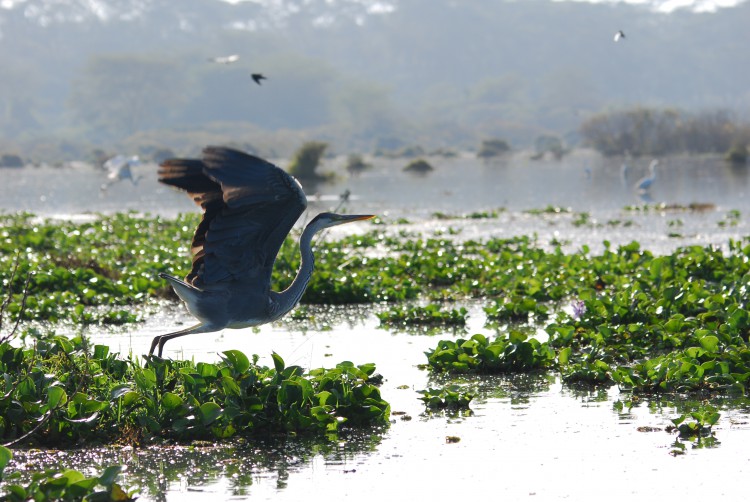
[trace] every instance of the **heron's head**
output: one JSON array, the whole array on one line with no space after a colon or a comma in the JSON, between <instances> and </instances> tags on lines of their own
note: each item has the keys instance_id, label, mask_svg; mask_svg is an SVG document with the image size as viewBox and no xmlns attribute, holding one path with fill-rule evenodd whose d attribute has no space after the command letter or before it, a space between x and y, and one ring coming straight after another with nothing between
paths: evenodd
<instances>
[{"instance_id":1,"label":"heron's head","mask_svg":"<svg viewBox=\"0 0 750 502\"><path fill-rule=\"evenodd\" d=\"M310 222L309 226L314 226L319 229L330 227L352 222L370 219L375 217L375 215L348 215L325 212L319 214Z\"/></svg>"}]
</instances>

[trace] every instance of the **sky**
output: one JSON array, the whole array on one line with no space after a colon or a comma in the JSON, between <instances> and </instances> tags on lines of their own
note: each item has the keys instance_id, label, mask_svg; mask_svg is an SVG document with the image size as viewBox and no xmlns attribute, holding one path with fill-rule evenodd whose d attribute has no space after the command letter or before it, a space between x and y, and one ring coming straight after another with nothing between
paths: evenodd
<instances>
[{"instance_id":1,"label":"sky","mask_svg":"<svg viewBox=\"0 0 750 502\"><path fill-rule=\"evenodd\" d=\"M613 4L618 3L639 4L659 12L669 13L679 9L688 9L695 12L715 12L717 9L735 6L748 0L552 0L555 1L573 1L593 3L609 3ZM326 0L330 3L353 3L363 5L374 11L388 11L392 9L398 4L398 0L385 1L379 0ZM244 2L250 2L267 5L279 5L285 3L285 0L221 0L233 4ZM24 1L22 0L2 0L5 1Z\"/></svg>"},{"instance_id":2,"label":"sky","mask_svg":"<svg viewBox=\"0 0 750 502\"><path fill-rule=\"evenodd\" d=\"M593 3L609 3L613 4L618 3L638 4L646 6L656 11L666 13L670 13L678 9L688 9L695 12L714 12L721 8L733 7L747 1L745 0L552 0L555 1L573 1Z\"/></svg>"},{"instance_id":3,"label":"sky","mask_svg":"<svg viewBox=\"0 0 750 502\"><path fill-rule=\"evenodd\" d=\"M552 0L556 1L573 1L595 3L620 3L639 4L659 12L669 13L682 8L698 12L713 12L720 8L733 7L748 0ZM360 4L366 7L374 13L388 12L398 5L398 0L326 0L330 3L339 3ZM280 7L289 0L220 0L230 3L251 2L264 5ZM105 0L79 0L79 2L95 10L107 9L109 2ZM10 9L27 2L29 0L0 0L0 8ZM71 0L46 0L52 4L59 4L72 3ZM304 4L306 0L297 0Z\"/></svg>"}]
</instances>

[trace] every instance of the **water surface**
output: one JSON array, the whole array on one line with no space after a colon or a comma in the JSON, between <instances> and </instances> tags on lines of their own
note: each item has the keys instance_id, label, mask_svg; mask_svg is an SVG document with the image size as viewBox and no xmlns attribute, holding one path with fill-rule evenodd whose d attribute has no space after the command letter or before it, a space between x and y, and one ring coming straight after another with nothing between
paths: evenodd
<instances>
[{"instance_id":1,"label":"water surface","mask_svg":"<svg viewBox=\"0 0 750 502\"><path fill-rule=\"evenodd\" d=\"M148 449L106 448L76 452L26 452L29 463L91 469L116 463L127 466L126 484L141 487L141 500L304 500L448 500L481 497L504 500L742 499L745 495L744 480L748 474L749 409L745 400L720 402L722 417L714 429L718 445L707 449L688 441L685 455L672 456L676 436L664 430L680 412L678 404L645 401L619 412L613 405L630 397L613 390L576 391L562 386L557 379L541 375L466 379L479 390L468 415L427 414L417 392L437 383L419 365L427 362L423 351L434 348L440 338L455 338L454 331L431 335L379 329L375 307L310 309L310 319L283 321L254 330L231 330L176 339L166 345L165 356L215 362L222 350L237 349L260 356L262 364L271 365L270 353L277 352L288 363L310 368L334 366L337 362L374 363L385 378L381 391L394 412L391 427L345 438L332 444L297 439ZM632 187L651 159L625 160L630 166L628 179L621 177L622 159L604 159L588 152L580 152L561 161L533 161L521 154L487 164L466 155L455 158L430 158L436 171L420 177L401 172L406 161L375 159L373 168L353 176L345 171L342 159L329 159L323 169L338 173L334 183L305 186L313 211L334 208L382 215L386 225L377 228L366 224L348 225L347 232L362 232L378 228L471 238L535 235L542 245L588 246L597 251L606 239L614 245L637 240L656 253L691 244L720 246L747 235L747 169L730 167L717 158L662 158L652 192L640 195ZM127 181L99 190L107 175L87 165L60 168L0 169L0 210L30 211L46 217L81 218L93 213L129 210L166 215L198 210L185 195L157 185L154 165L135 168L144 177L136 187ZM145 324L108 332L92 327L85 334L121 353L145 354L154 336L181 328L192 321L181 306L146 307ZM703 210L630 211L625 206L659 203L682 205L703 203ZM470 325L465 333L496 333L485 325L480 305L468 304ZM477 219L449 217L503 208L496 217ZM533 214L526 211L551 206L570 208L570 212ZM347 189L352 195L343 206L338 197Z\"/></svg>"}]
</instances>

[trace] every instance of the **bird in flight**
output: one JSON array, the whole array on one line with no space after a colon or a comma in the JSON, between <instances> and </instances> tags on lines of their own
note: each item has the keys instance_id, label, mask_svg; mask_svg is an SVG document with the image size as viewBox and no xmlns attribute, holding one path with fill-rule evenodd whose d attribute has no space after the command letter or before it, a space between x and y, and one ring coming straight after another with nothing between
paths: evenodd
<instances>
[{"instance_id":1,"label":"bird in flight","mask_svg":"<svg viewBox=\"0 0 750 502\"><path fill-rule=\"evenodd\" d=\"M622 30L618 30L615 34L613 39L614 39L615 42L617 42L621 39L625 39L626 37L623 31Z\"/></svg>"},{"instance_id":2,"label":"bird in flight","mask_svg":"<svg viewBox=\"0 0 750 502\"><path fill-rule=\"evenodd\" d=\"M225 56L220 56L209 58L209 61L220 64L226 64L226 65L234 63L239 60L240 56L236 54Z\"/></svg>"},{"instance_id":3,"label":"bird in flight","mask_svg":"<svg viewBox=\"0 0 750 502\"><path fill-rule=\"evenodd\" d=\"M112 184L121 180L128 179L135 185L137 185L142 176L133 176L131 167L140 165L140 160L138 156L127 157L122 155L118 155L109 159L103 164L103 168L108 171L108 181L100 186L101 190L106 190Z\"/></svg>"},{"instance_id":4,"label":"bird in flight","mask_svg":"<svg viewBox=\"0 0 750 502\"><path fill-rule=\"evenodd\" d=\"M251 75L253 80L259 85L261 85L261 81L268 78L259 73L254 73Z\"/></svg>"},{"instance_id":5,"label":"bird in flight","mask_svg":"<svg viewBox=\"0 0 750 502\"><path fill-rule=\"evenodd\" d=\"M227 328L242 328L261 325L279 319L295 307L300 300L313 274L314 258L311 244L314 234L326 228L352 222L370 219L375 215L345 215L326 212L319 214L306 225L299 239L300 266L291 285L281 292L270 291L271 274L279 249L295 223L307 206L307 199L298 181L278 167L264 160L237 150L221 147L206 147L201 159L171 159L162 163L158 173L160 182L185 191L203 210L203 216L195 231L191 244L192 267L184 280L162 273L161 277L168 280L191 314L199 321L190 328L154 337L150 348L149 357L157 350L160 358L166 341L185 335L218 331Z\"/></svg>"}]
</instances>

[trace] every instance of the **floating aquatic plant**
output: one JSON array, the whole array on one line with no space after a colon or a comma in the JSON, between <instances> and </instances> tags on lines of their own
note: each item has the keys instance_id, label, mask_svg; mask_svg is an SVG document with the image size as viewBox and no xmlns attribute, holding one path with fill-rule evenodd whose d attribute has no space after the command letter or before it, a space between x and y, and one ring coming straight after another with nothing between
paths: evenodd
<instances>
[{"instance_id":1,"label":"floating aquatic plant","mask_svg":"<svg viewBox=\"0 0 750 502\"><path fill-rule=\"evenodd\" d=\"M392 325L413 326L465 326L468 314L467 310L463 307L456 309L443 310L439 304L429 304L423 307L419 306L406 306L398 305L388 310L377 315L383 325L394 326Z\"/></svg>"},{"instance_id":2,"label":"floating aquatic plant","mask_svg":"<svg viewBox=\"0 0 750 502\"><path fill-rule=\"evenodd\" d=\"M519 332L513 331L509 335L491 340L483 335L477 333L468 339L446 340L441 340L435 349L426 352L430 369L438 371L448 371L462 373L469 372L480 373L527 372L549 368L553 364L555 357L554 352L546 343L542 343Z\"/></svg>"},{"instance_id":3,"label":"floating aquatic plant","mask_svg":"<svg viewBox=\"0 0 750 502\"><path fill-rule=\"evenodd\" d=\"M453 384L437 389L431 388L417 392L422 395L420 398L428 409L433 410L468 410L471 402L474 396L474 392L460 385Z\"/></svg>"}]
</instances>

